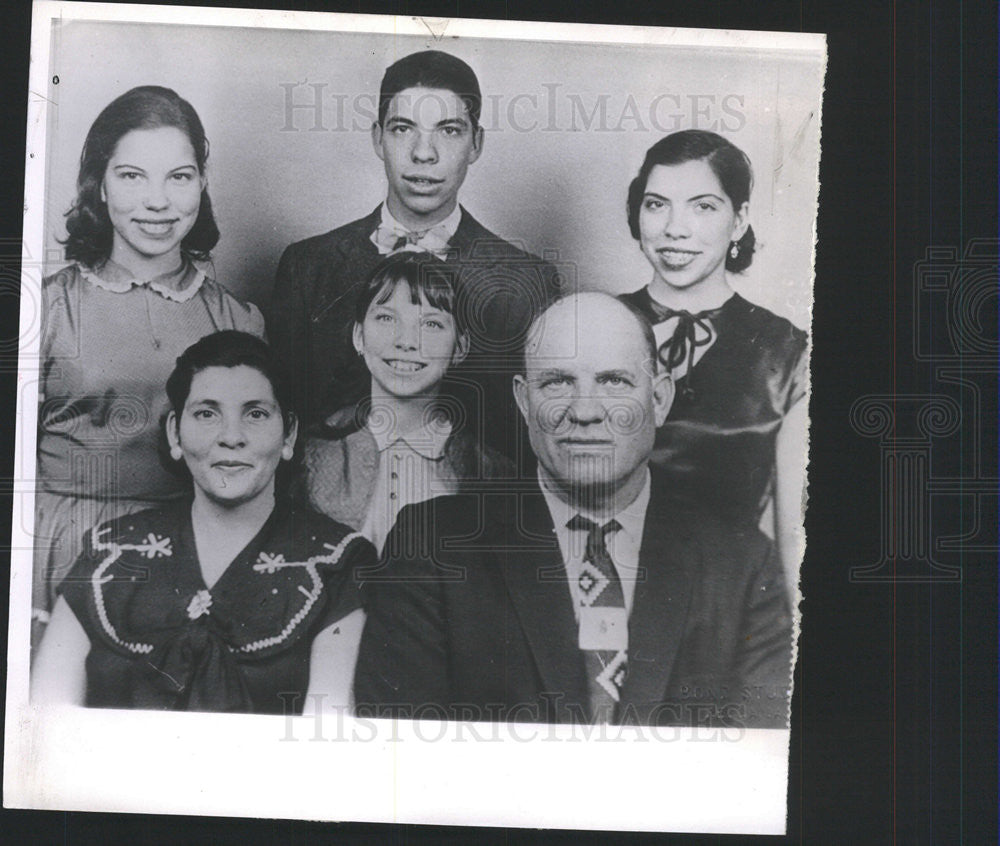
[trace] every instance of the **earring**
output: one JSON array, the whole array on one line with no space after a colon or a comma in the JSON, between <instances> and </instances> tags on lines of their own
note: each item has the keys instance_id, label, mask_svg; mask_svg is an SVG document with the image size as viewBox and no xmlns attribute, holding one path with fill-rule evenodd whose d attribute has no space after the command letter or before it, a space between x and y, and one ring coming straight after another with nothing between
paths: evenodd
<instances>
[{"instance_id":1,"label":"earring","mask_svg":"<svg viewBox=\"0 0 1000 846\"><path fill-rule=\"evenodd\" d=\"M739 256L740 250L738 242L733 241L729 252L731 259L736 260Z\"/></svg>"},{"instance_id":2,"label":"earring","mask_svg":"<svg viewBox=\"0 0 1000 846\"><path fill-rule=\"evenodd\" d=\"M178 446L173 446L170 450L170 455L173 460L178 461L182 459L183 455L181 448Z\"/></svg>"},{"instance_id":3,"label":"earring","mask_svg":"<svg viewBox=\"0 0 1000 846\"><path fill-rule=\"evenodd\" d=\"M358 356L359 357L363 357L364 354L363 349L357 349L356 352Z\"/></svg>"}]
</instances>

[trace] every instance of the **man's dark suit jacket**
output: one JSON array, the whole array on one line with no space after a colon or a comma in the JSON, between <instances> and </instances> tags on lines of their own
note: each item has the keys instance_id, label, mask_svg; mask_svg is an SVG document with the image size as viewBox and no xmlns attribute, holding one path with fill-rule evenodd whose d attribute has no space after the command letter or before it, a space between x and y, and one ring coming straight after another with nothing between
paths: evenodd
<instances>
[{"instance_id":1,"label":"man's dark suit jacket","mask_svg":"<svg viewBox=\"0 0 1000 846\"><path fill-rule=\"evenodd\" d=\"M290 372L296 405L305 424L315 423L352 400L358 384L364 384L367 375L352 346L351 335L357 293L382 258L369 238L381 220L381 205L369 215L327 233L290 245L281 257L270 307L265 315L269 340ZM455 381L465 386L458 393L484 428L488 444L516 460L516 431L520 428L509 382L519 363L520 341L535 313L558 296L560 284L555 267L501 239L482 226L463 208L460 223L451 241L447 261L467 294L465 315L472 339L469 357L455 373Z\"/></svg>"},{"instance_id":2,"label":"man's dark suit jacket","mask_svg":"<svg viewBox=\"0 0 1000 846\"><path fill-rule=\"evenodd\" d=\"M470 494L436 499L404 510L387 542L379 569L368 574L364 591L368 617L357 666L355 696L359 714L437 719L548 722L582 722L589 719L584 664L562 558L545 499L536 485L532 491ZM639 558L645 575L637 584L629 621L629 669L615 721L643 725L720 725L782 728L787 724L790 677L791 623L783 576L770 542L754 529L737 530L700 511L675 509L661 479L654 475Z\"/></svg>"}]
</instances>

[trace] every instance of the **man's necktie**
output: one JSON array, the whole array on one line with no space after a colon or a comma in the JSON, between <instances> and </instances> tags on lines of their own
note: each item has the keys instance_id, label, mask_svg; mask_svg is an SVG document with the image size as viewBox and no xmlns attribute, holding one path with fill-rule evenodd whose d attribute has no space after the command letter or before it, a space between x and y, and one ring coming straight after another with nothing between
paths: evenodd
<instances>
[{"instance_id":1,"label":"man's necktie","mask_svg":"<svg viewBox=\"0 0 1000 846\"><path fill-rule=\"evenodd\" d=\"M583 599L580 611L580 645L585 661L592 718L596 722L611 722L627 675L627 614L621 582L607 548L605 539L608 534L622 529L614 518L601 526L577 513L567 524L569 529L587 532L586 548L578 579L579 596Z\"/></svg>"},{"instance_id":2,"label":"man's necktie","mask_svg":"<svg viewBox=\"0 0 1000 846\"><path fill-rule=\"evenodd\" d=\"M439 255L447 252L448 248L449 235L445 226L439 225L423 231L409 231L396 227L386 227L380 224L372 234L371 239L380 254L387 255L402 251L427 252Z\"/></svg>"}]
</instances>

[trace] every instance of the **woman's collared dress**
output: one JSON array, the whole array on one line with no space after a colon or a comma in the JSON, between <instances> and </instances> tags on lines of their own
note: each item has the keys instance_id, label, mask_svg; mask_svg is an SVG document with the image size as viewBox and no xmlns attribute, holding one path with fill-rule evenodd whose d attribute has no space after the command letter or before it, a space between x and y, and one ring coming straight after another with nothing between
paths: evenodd
<instances>
[{"instance_id":1,"label":"woman's collared dress","mask_svg":"<svg viewBox=\"0 0 1000 846\"><path fill-rule=\"evenodd\" d=\"M210 589L202 579L191 522L191 502L186 500L157 509L122 516L89 532L87 547L59 588L89 637L86 704L91 707L270 713L300 713L308 684L311 643L317 634L361 606L354 571L375 564L375 551L361 535L312 511L281 502L255 537L240 552Z\"/></svg>"},{"instance_id":2,"label":"woman's collared dress","mask_svg":"<svg viewBox=\"0 0 1000 846\"><path fill-rule=\"evenodd\" d=\"M238 329L263 338L264 322L256 306L242 303L187 258L177 271L146 281L137 281L130 272L110 260L96 271L74 264L43 280L43 323L40 347L38 444L34 582L34 615L43 622L51 608L56 587L82 550L83 536L92 527L121 514L133 512L185 496L184 482L165 469L158 456L160 428L168 406L164 385L179 356L190 344L218 330Z\"/></svg>"},{"instance_id":3,"label":"woman's collared dress","mask_svg":"<svg viewBox=\"0 0 1000 846\"><path fill-rule=\"evenodd\" d=\"M773 499L777 434L788 411L806 395L807 335L787 320L735 294L718 309L685 316L658 303L645 288L620 297L649 319L657 337L661 362L670 359L671 345L677 353L672 360L683 374L675 379L676 395L665 422L657 431L651 462L665 473L676 497L707 506L729 521L757 523Z\"/></svg>"}]
</instances>

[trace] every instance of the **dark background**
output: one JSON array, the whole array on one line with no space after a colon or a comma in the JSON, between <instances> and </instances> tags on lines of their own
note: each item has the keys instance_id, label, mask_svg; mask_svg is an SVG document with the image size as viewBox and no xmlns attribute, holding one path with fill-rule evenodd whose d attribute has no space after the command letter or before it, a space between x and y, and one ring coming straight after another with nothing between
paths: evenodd
<instances>
[{"instance_id":1,"label":"dark background","mask_svg":"<svg viewBox=\"0 0 1000 846\"><path fill-rule=\"evenodd\" d=\"M975 485L996 490L997 182L997 23L995 2L768 2L499 2L455 3L403 2L310 4L298 1L290 5L305 10L815 32L827 33L829 57L824 104L812 367L810 501L807 519L808 548L803 573L803 627L795 683L787 842L799 844L948 844L997 842L997 521L995 492L977 503L968 493ZM509 843L730 843L753 839L715 836L637 835L236 820L43 812L4 811L0 820L0 843L365 843L396 844ZM851 405L866 396L883 396L895 422L888 436L909 435L912 395L950 396L961 409L956 431L929 441L928 476L939 484L924 537L972 534L964 549L930 552L948 571L921 571L904 549L885 549L898 526L891 479L883 483L879 438L862 436L851 422ZM4 9L2 195L5 213L0 224L0 478L12 477L18 267L22 194L30 9L24 4ZM964 303L967 322L979 334L955 361L957 370L982 373L978 408L973 393L942 382L939 367L954 349L946 299L924 302L913 282L930 247L935 249L929 267L984 293ZM0 542L9 537L10 481L0 491ZM860 581L855 567L881 579ZM923 316L917 340L914 308ZM914 348L932 353L919 361Z\"/></svg>"}]
</instances>

